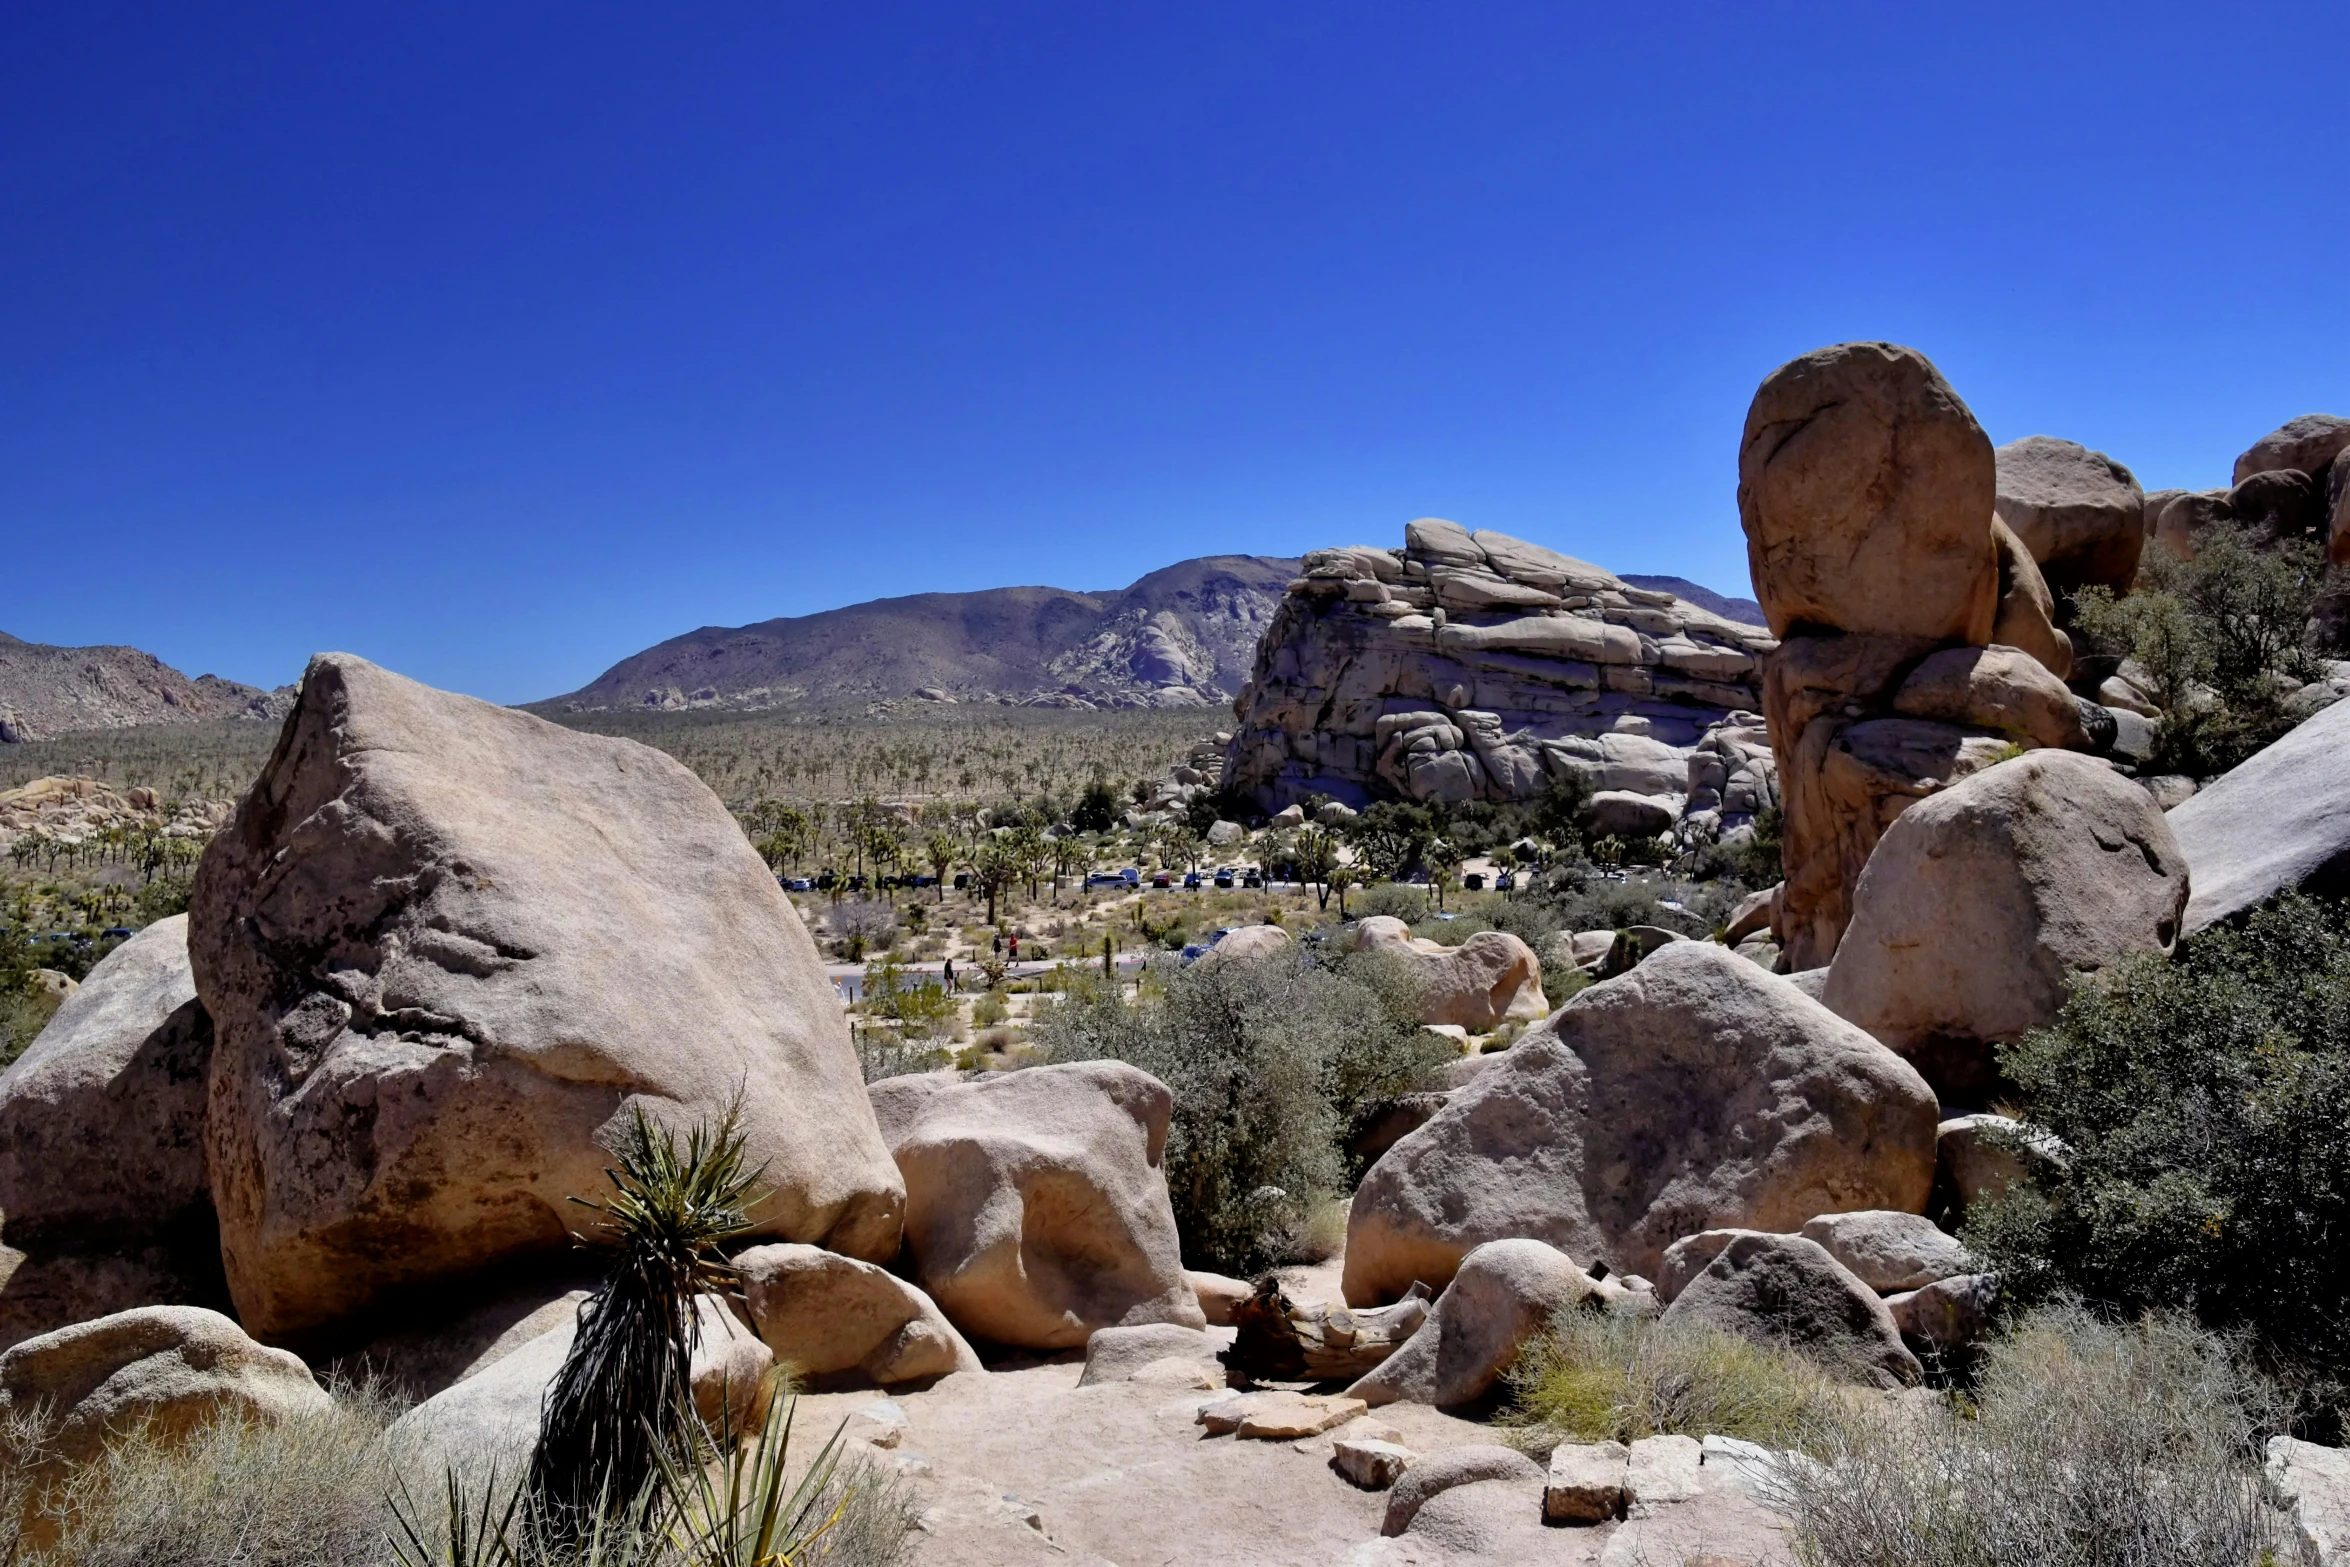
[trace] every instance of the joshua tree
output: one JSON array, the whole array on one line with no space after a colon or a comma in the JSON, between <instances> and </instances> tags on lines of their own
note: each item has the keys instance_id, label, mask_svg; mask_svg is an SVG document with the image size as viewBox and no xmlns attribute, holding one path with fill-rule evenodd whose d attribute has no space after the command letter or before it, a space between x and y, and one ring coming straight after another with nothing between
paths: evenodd
<instances>
[{"instance_id":1,"label":"joshua tree","mask_svg":"<svg viewBox=\"0 0 2350 1567\"><path fill-rule=\"evenodd\" d=\"M572 1199L603 1214L603 1239L617 1248L606 1283L580 1308L575 1341L544 1396L540 1438L532 1455L526 1491L542 1527L559 1537L583 1535L602 1516L646 1508L660 1453L691 1453L700 1441L691 1393L691 1358L698 1339L697 1293L733 1288L736 1277L715 1248L748 1229L754 1189L765 1170L748 1168L738 1106L730 1108L714 1127L698 1123L683 1142L635 1109L615 1168L606 1171L616 1191L607 1200Z\"/></svg>"},{"instance_id":2,"label":"joshua tree","mask_svg":"<svg viewBox=\"0 0 2350 1567\"><path fill-rule=\"evenodd\" d=\"M923 855L938 883L938 901L943 903L945 887L951 870L961 854L960 845L954 836L942 829L929 833L923 844Z\"/></svg>"},{"instance_id":3,"label":"joshua tree","mask_svg":"<svg viewBox=\"0 0 2350 1567\"><path fill-rule=\"evenodd\" d=\"M1338 865L1339 842L1336 835L1325 827L1309 826L1299 830L1292 841L1291 852L1300 878L1316 885L1319 907L1327 909L1331 888L1331 875Z\"/></svg>"}]
</instances>

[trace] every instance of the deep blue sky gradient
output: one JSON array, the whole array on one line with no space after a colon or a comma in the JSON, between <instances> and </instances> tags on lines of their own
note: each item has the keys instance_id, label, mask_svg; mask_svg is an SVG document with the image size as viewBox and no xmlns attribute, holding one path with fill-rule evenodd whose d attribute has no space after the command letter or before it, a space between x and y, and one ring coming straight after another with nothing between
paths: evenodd
<instances>
[{"instance_id":1,"label":"deep blue sky gradient","mask_svg":"<svg viewBox=\"0 0 2350 1567\"><path fill-rule=\"evenodd\" d=\"M1736 436L1755 382L1791 355L1842 338L1891 337L1932 354L1999 441L2043 431L2101 446L2154 486L2224 484L2234 453L2292 414L2350 410L2350 7L1989 5L885 4L123 6L83 0L0 13L0 628L35 641L136 643L186 669L274 685L328 646L502 701L560 693L663 636L891 594L1028 582L1102 588L1190 554L1398 542L1404 520L1429 513L1529 537L1620 570L1676 572L1736 593L1747 579L1734 505Z\"/></svg>"}]
</instances>

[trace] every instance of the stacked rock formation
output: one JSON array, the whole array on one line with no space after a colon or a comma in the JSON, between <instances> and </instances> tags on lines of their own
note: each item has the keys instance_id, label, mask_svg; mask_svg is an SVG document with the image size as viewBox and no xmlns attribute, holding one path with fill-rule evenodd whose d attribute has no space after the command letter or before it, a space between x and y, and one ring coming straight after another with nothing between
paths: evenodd
<instances>
[{"instance_id":1,"label":"stacked rock formation","mask_svg":"<svg viewBox=\"0 0 2350 1567\"><path fill-rule=\"evenodd\" d=\"M1598 567L1498 534L1429 518L1408 524L1402 550L1356 546L1311 553L1261 643L1253 675L1233 704L1239 723L1226 756L1222 781L1270 813L1318 794L1357 807L1383 797L1446 802L1531 800L1564 774L1580 773L1598 792L1593 811L1602 830L1653 835L1692 815L1733 831L1775 798L1771 758L1760 720L1759 661L1775 644L1772 636L1663 593L1636 588Z\"/></svg>"},{"instance_id":2,"label":"stacked rock formation","mask_svg":"<svg viewBox=\"0 0 2350 1567\"><path fill-rule=\"evenodd\" d=\"M2145 535L2182 559L2194 558L2198 533L2216 524L2248 526L2278 537L2314 536L2326 542L2333 563L2350 563L2350 464L2338 459L2350 446L2350 419L2323 413L2297 417L2252 445L2236 460L2230 487L2205 491L2161 490L2145 497Z\"/></svg>"},{"instance_id":3,"label":"stacked rock formation","mask_svg":"<svg viewBox=\"0 0 2350 1567\"><path fill-rule=\"evenodd\" d=\"M2091 506L2082 517L2019 481L2026 469L2079 469L2097 454L2072 455L2061 442L2021 454L2003 487L2000 461L1970 410L1922 354L1889 344L1853 343L1821 350L1780 367L1757 389L1741 444L1739 503L1756 591L1779 645L1765 656L1762 695L1783 794L1786 882L1776 926L1790 969L1811 969L1830 960L1850 916L1852 888L1884 829L1912 802L2027 747L2103 750L2117 732L2113 715L2067 690L2072 648L2053 620L2053 597L2032 552L2000 515L2002 497L2073 581L2110 580L2125 549L2100 543L2108 521Z\"/></svg>"}]
</instances>

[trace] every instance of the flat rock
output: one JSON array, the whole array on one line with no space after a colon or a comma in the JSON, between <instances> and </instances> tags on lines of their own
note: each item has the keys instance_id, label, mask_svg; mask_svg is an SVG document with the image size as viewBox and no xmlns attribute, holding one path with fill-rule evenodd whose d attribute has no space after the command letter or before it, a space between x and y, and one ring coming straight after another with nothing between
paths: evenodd
<instances>
[{"instance_id":1,"label":"flat rock","mask_svg":"<svg viewBox=\"0 0 2350 1567\"><path fill-rule=\"evenodd\" d=\"M1374 1439L1341 1439L1334 1444L1332 1467L1351 1483L1364 1490L1384 1490L1392 1486L1416 1457L1409 1449L1392 1442Z\"/></svg>"},{"instance_id":2,"label":"flat rock","mask_svg":"<svg viewBox=\"0 0 2350 1567\"><path fill-rule=\"evenodd\" d=\"M2350 892L2350 702L2328 707L2173 808L2166 817L2192 876L2192 893L2182 924L2187 935L2242 913L2284 891L2299 888L2330 898Z\"/></svg>"},{"instance_id":3,"label":"flat rock","mask_svg":"<svg viewBox=\"0 0 2350 1567\"><path fill-rule=\"evenodd\" d=\"M1551 1453L1544 1496L1544 1516L1553 1523L1594 1524L1622 1516L1627 1505L1630 1451L1620 1442L1605 1441L1596 1443L1562 1443Z\"/></svg>"},{"instance_id":4,"label":"flat rock","mask_svg":"<svg viewBox=\"0 0 2350 1567\"><path fill-rule=\"evenodd\" d=\"M1640 1438L1630 1445L1625 1482L1627 1510L1633 1517L1650 1517L1660 1509L1696 1497L1703 1488L1701 1469L1703 1455L1700 1440L1686 1436L1669 1434Z\"/></svg>"},{"instance_id":5,"label":"flat rock","mask_svg":"<svg viewBox=\"0 0 2350 1567\"><path fill-rule=\"evenodd\" d=\"M1213 1386L1223 1386L1221 1367L1215 1364L1222 1341L1206 1332L1169 1323L1158 1323L1099 1329L1086 1341L1084 1370L1078 1384L1087 1387L1100 1382L1130 1379L1147 1367L1171 1360L1188 1362L1217 1371Z\"/></svg>"},{"instance_id":6,"label":"flat rock","mask_svg":"<svg viewBox=\"0 0 2350 1567\"><path fill-rule=\"evenodd\" d=\"M2294 1529L2307 1553L2321 1567L2335 1567L2350 1562L2350 1452L2281 1435L2270 1438L2266 1448L2266 1470L2291 1516Z\"/></svg>"}]
</instances>

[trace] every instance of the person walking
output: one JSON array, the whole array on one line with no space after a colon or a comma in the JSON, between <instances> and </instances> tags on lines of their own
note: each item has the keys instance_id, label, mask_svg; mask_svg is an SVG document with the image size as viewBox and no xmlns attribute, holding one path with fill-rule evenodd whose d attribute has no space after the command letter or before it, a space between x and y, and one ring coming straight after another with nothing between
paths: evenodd
<instances>
[{"instance_id":1,"label":"person walking","mask_svg":"<svg viewBox=\"0 0 2350 1567\"><path fill-rule=\"evenodd\" d=\"M950 995L954 994L956 990L955 972L951 956L944 959L942 981L945 992Z\"/></svg>"}]
</instances>

